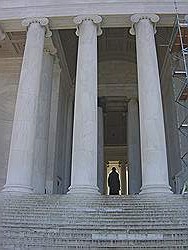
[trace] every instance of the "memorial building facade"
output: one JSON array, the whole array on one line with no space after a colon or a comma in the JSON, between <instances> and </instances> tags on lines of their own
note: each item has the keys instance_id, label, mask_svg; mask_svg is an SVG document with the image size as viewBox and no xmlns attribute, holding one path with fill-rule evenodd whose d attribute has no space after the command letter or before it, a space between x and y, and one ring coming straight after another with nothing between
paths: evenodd
<instances>
[{"instance_id":1,"label":"memorial building facade","mask_svg":"<svg viewBox=\"0 0 188 250\"><path fill-rule=\"evenodd\" d=\"M0 0L0 250L38 250L87 249L188 249L188 140L188 1L156 0L39 0ZM120 184L120 195L109 195L108 178L111 171L116 178L116 190L111 186L111 194L118 194Z\"/></svg>"},{"instance_id":2,"label":"memorial building facade","mask_svg":"<svg viewBox=\"0 0 188 250\"><path fill-rule=\"evenodd\" d=\"M116 165L121 177L121 194L180 193L188 177L188 170L181 164L181 139L178 132L178 121L174 90L172 82L172 72L169 56L165 61L177 11L186 26L187 2L182 0L176 5L170 1L161 2L157 1L90 1L35 1L27 5L20 0L15 3L11 1L2 1L0 13L1 36L0 49L0 82L1 86L0 111L0 174L0 187L2 192L13 192L47 194L77 194L84 193L91 194L108 194L107 180L108 174L112 167ZM184 149L188 145L184 143Z\"/></svg>"}]
</instances>

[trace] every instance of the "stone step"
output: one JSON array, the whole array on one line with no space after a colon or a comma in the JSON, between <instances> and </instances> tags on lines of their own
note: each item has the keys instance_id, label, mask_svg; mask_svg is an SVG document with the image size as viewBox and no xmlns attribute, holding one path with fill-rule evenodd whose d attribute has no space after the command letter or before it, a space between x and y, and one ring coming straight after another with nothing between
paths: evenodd
<instances>
[{"instance_id":1,"label":"stone step","mask_svg":"<svg viewBox=\"0 0 188 250\"><path fill-rule=\"evenodd\" d=\"M134 249L149 248L154 249L157 247L161 249L188 249L188 196L182 196L178 195L165 197L143 197L135 195L130 197L122 196L89 196L53 195L25 195L21 196L0 194L0 212L2 216L0 230L0 250L12 250L19 249L36 250L58 250L75 248L90 249L106 248L119 249Z\"/></svg>"},{"instance_id":2,"label":"stone step","mask_svg":"<svg viewBox=\"0 0 188 250\"><path fill-rule=\"evenodd\" d=\"M181 235L181 238L178 236L171 237L170 235L165 235L158 232L159 233L152 233L148 234L140 233L141 234L135 233L125 233L121 232L115 233L111 232L107 233L103 233L93 232L92 234L78 233L77 232L69 234L70 233L61 234L63 233L53 234L48 232L44 233L38 232L38 236L35 234L29 234L25 231L20 237L20 234L8 235L8 241L11 241L11 239L21 238L21 242L24 242L24 238L25 236L27 240L29 238L32 240L40 241L41 244L43 240L43 239L47 238L49 240L55 240L56 238L62 241L69 240L69 241L92 240L115 240L130 241L137 240L153 241L151 240L170 241L179 241L183 242L184 241L188 243L187 236L188 235ZM2 238L1 242L6 242Z\"/></svg>"},{"instance_id":3,"label":"stone step","mask_svg":"<svg viewBox=\"0 0 188 250\"><path fill-rule=\"evenodd\" d=\"M57 218L61 218L61 220L65 220L68 219L68 220L77 218L79 220L85 219L86 220L94 220L94 221L103 219L106 220L111 220L111 219L119 221L124 220L124 221L131 220L133 221L138 220L147 220L145 221L161 220L166 221L166 219L171 220L177 221L178 220L187 221L187 219L188 213L184 213L180 214L176 213L165 213L147 214L141 215L143 214L131 214L123 213L123 212L118 215L117 213L113 215L112 213L102 213L98 214L82 213L74 212L70 213L62 212L63 213L57 212L59 213L51 212L41 212L39 213L35 211L35 212L12 212L6 212L8 211L1 213L2 220L3 219L8 219L8 218L12 219L16 218L21 219L25 218L30 219L37 219L41 220L46 219Z\"/></svg>"},{"instance_id":4,"label":"stone step","mask_svg":"<svg viewBox=\"0 0 188 250\"><path fill-rule=\"evenodd\" d=\"M84 209L80 207L69 209L59 208L55 207L50 209L42 208L30 208L19 206L20 207L5 208L1 210L3 214L4 212L10 213L19 213L20 210L24 213L32 213L45 214L43 213L70 214L74 213L81 214L87 214L96 215L94 214L101 215L110 214L116 216L114 215L121 214L125 214L129 216L140 215L140 212L143 216L146 215L153 215L172 214L176 214L185 215L188 213L188 209L178 208L180 209L168 209L148 210L144 209L144 212L142 209L136 210L133 207L132 210L118 209L110 209L112 208L104 209L97 209L93 208L89 209Z\"/></svg>"},{"instance_id":5,"label":"stone step","mask_svg":"<svg viewBox=\"0 0 188 250\"><path fill-rule=\"evenodd\" d=\"M81 221L86 220L84 221L101 222L103 221L109 223L111 222L116 223L123 221L126 222L131 221L129 222L142 221L155 222L162 221L163 223L167 221L178 221L180 220L182 224L184 222L188 224L187 219L187 217L175 216L177 217L171 216L173 215L165 216L157 216L149 217L151 216L145 217L139 217L135 216L131 217L127 216L114 217L109 215L107 216L95 216L89 215L91 216L87 216L81 215L83 216L77 215L76 217L76 214L72 215L62 216L61 214L57 215L52 214L46 215L30 214L17 214L11 215L13 214L9 214L5 215L2 215L2 221L21 220L32 220L38 222L36 221L46 220L57 221L55 220L60 219L60 221L73 221L71 220L77 221Z\"/></svg>"},{"instance_id":6,"label":"stone step","mask_svg":"<svg viewBox=\"0 0 188 250\"><path fill-rule=\"evenodd\" d=\"M17 213L8 213L6 212L2 214L2 220L8 220L8 219L12 220L17 218L19 220L23 220L24 218L27 220L31 220L29 219L36 220L47 220L51 219L52 220L56 220L57 218L61 218L61 221L77 219L77 220L98 221L104 220L105 221L138 221L136 220L145 221L150 221L148 222L155 221L159 221L159 220L164 222L167 221L176 221L180 220L182 222L187 222L187 214L179 215L181 214L160 214L144 216L136 215L130 215L124 214L122 213L119 217L116 213L116 216L113 216L113 214L102 214L98 215L94 214L87 214L87 215L76 213L72 214L51 213L46 213L41 214L35 213L21 213L23 212Z\"/></svg>"},{"instance_id":7,"label":"stone step","mask_svg":"<svg viewBox=\"0 0 188 250\"><path fill-rule=\"evenodd\" d=\"M23 205L26 204L34 206L36 205L40 206L42 205L46 206L48 205L50 207L55 205L58 206L71 206L77 204L80 206L95 206L99 207L100 206L105 207L114 206L112 207L117 207L121 205L124 206L129 206L148 207L154 206L161 207L166 206L166 205L170 207L173 203L176 206L180 205L184 205L188 204L188 199L176 200L175 200L171 202L167 201L153 202L142 201L138 202L126 201L118 201L112 200L108 202L104 202L83 200L82 202L78 200L79 201L65 200L62 196L61 200L52 202L52 203L47 200L29 200L25 199L21 200L11 200L11 198L7 201L4 199L0 199L0 203L2 207L3 203L6 207L7 204Z\"/></svg>"},{"instance_id":8,"label":"stone step","mask_svg":"<svg viewBox=\"0 0 188 250\"><path fill-rule=\"evenodd\" d=\"M1 207L4 203L5 207L7 205L23 205L27 204L33 206L42 206L40 205L52 207L54 206L65 207L70 207L76 205L76 204L83 207L91 207L89 206L96 207L120 207L118 206L127 207L132 207L132 206L144 208L144 207L148 208L153 207L159 208L167 206L167 207L171 207L172 203L176 207L181 205L186 206L186 204L188 204L187 200L183 201L175 201L170 203L169 201L167 204L167 202L153 203L142 202L138 203L134 203L126 201L118 202L114 201L108 202L110 203L94 202L95 201L88 202L90 201L84 202L86 201L82 202L76 201L75 202L71 201L66 201L62 200L61 202L48 203L48 201L30 201L25 200L21 201L11 201L7 202L3 201L3 204L1 201Z\"/></svg>"},{"instance_id":9,"label":"stone step","mask_svg":"<svg viewBox=\"0 0 188 250\"><path fill-rule=\"evenodd\" d=\"M164 203L156 204L152 204L148 205L147 203L137 204L127 203L123 202L118 204L119 203L114 204L112 201L112 203L103 205L104 204L98 203L100 204L94 203L88 203L90 202L84 203L75 203L71 202L63 203L57 203L51 204L39 202L40 201L34 202L23 201L21 202L13 202L15 201L7 202L2 201L1 200L0 205L1 208L9 206L11 207L15 206L17 207L21 206L34 207L48 207L49 209L54 207L54 206L58 208L67 208L75 207L75 205L80 206L78 207L89 208L91 207L96 208L115 208L128 209L132 209L133 207L136 209L155 209L155 210L164 208L178 208L181 206L185 208L187 207L188 203L188 202L187 202L179 203L181 202L175 203L167 203L169 204Z\"/></svg>"},{"instance_id":10,"label":"stone step","mask_svg":"<svg viewBox=\"0 0 188 250\"><path fill-rule=\"evenodd\" d=\"M87 239L87 238L91 238L92 235L98 235L99 239L101 235L110 235L108 234L117 235L121 235L122 238L123 236L124 235L129 235L131 240L131 235L150 235L151 237L155 235L160 235L161 239L169 239L173 240L178 239L187 239L188 234L186 230L185 230L180 233L179 234L178 230L174 230L169 233L169 231L167 230L160 231L152 230L148 233L141 230L132 231L128 231L124 229L120 230L100 229L86 228L88 229L84 228L77 230L73 230L69 228L31 228L19 228L15 227L17 228L12 228L12 231L7 230L9 229L0 230L2 236L2 231L4 235L4 237L15 237L19 236L21 237L25 236L32 237L30 236L37 237L53 237L64 238L72 237L79 238L79 237Z\"/></svg>"},{"instance_id":11,"label":"stone step","mask_svg":"<svg viewBox=\"0 0 188 250\"><path fill-rule=\"evenodd\" d=\"M118 209L120 210L114 209L107 209L103 210L97 209L89 209L91 210L80 208L74 209L73 207L72 209L54 208L49 209L43 208L30 208L19 206L21 207L11 208L5 208L1 210L0 209L1 214L19 214L21 210L23 214L36 214L40 215L45 214L60 214L65 215L74 214L72 213L79 215L86 214L84 215L100 216L111 215L116 216L120 215L121 216L130 216L128 217L135 216L141 217L148 216L161 216L170 215L170 214L174 216L178 215L179 216L186 216L188 213L188 209L182 209L184 208L176 209L171 209L145 210L144 208L144 212L142 209L136 210L135 211L133 207L132 210L130 210Z\"/></svg>"},{"instance_id":12,"label":"stone step","mask_svg":"<svg viewBox=\"0 0 188 250\"><path fill-rule=\"evenodd\" d=\"M36 210L40 211L40 209L46 211L53 211L54 207L57 211L74 211L103 212L123 212L125 211L135 213L142 211L143 213L152 212L154 213L159 211L176 211L180 209L180 211L184 210L184 211L188 212L188 204L181 206L182 205L172 207L168 206L160 207L152 206L148 208L149 207L138 207L137 205L136 209L134 206L121 206L117 207L109 206L94 206L96 205L90 206L84 206L76 204L71 206L56 206L58 205L50 206L45 205L43 206L31 206L28 204L7 204L6 206L2 206L0 207L0 211L3 211L4 209L11 210L15 210L15 211L21 208L24 210Z\"/></svg>"},{"instance_id":13,"label":"stone step","mask_svg":"<svg viewBox=\"0 0 188 250\"><path fill-rule=\"evenodd\" d=\"M83 242L79 241L76 245L75 242L70 243L65 242L60 246L50 247L40 246L39 248L34 246L27 246L27 248L24 248L25 245L18 248L16 248L13 246L7 248L6 246L2 246L1 250L26 250L24 249L31 250L63 250L67 249L69 250L82 249L86 250L91 249L97 250L95 249L106 250L114 250L114 249L118 250L127 249L131 250L133 249L140 250L144 249L151 250L157 249L166 250L170 250L187 249L187 244L185 245L181 244L181 242L176 243L170 242L167 243L169 244L162 244L156 245L155 243L151 244L150 243L146 244L140 244L138 241L139 245L139 248L136 242L136 245L135 242L130 242L129 244L119 243L118 242L105 244L105 241L100 243Z\"/></svg>"},{"instance_id":14,"label":"stone step","mask_svg":"<svg viewBox=\"0 0 188 250\"><path fill-rule=\"evenodd\" d=\"M27 225L23 226L17 225L11 226L11 230L10 232L10 228L6 226L0 227L1 237L3 231L4 235L4 236L8 236L16 234L16 235L21 234L19 235L28 234L37 234L37 238L40 234L48 234L48 233L52 235L65 234L87 234L89 235L93 233L104 234L114 233L116 234L120 233L121 234L136 234L134 233L141 234L149 234L147 233L155 234L160 233L164 235L167 235L172 238L181 236L185 237L186 236L187 238L188 233L187 228L180 226L173 228L173 226L169 228L162 226L160 232L159 233L158 228L152 227L144 227L142 228L140 224L138 227L134 228L129 227L128 229L124 227L118 227L120 228L114 227L113 229L108 227L108 226L98 228L94 225L82 226L81 227L77 226L73 227L69 225L62 225L58 227L57 227L53 225L48 225L40 227L36 227L36 226L31 224L31 227L28 228Z\"/></svg>"},{"instance_id":15,"label":"stone step","mask_svg":"<svg viewBox=\"0 0 188 250\"><path fill-rule=\"evenodd\" d=\"M45 197L43 197L43 199L36 197L19 197L15 198L7 197L4 196L4 200L2 197L0 199L5 201L3 202L10 202L10 200L14 202L31 202L29 203L37 202L41 202L50 204L59 203L59 204L66 203L91 203L101 204L104 205L113 203L114 205L117 204L121 204L123 203L141 205L144 203L148 204L149 205L157 204L166 203L166 204L173 203L183 202L187 200L187 198L179 197L176 199L155 199L151 200L147 199L148 200L142 199L135 199L130 200L126 199L107 199L109 200L99 198L97 199L89 199L85 197L81 201L78 199L72 199L70 196L70 199L62 195L58 199L50 200L49 198Z\"/></svg>"},{"instance_id":16,"label":"stone step","mask_svg":"<svg viewBox=\"0 0 188 250\"><path fill-rule=\"evenodd\" d=\"M55 217L59 216L64 217L80 217L91 218L89 217L95 218L99 218L103 217L104 218L108 218L112 217L116 219L121 218L150 218L157 218L162 217L160 218L171 217L177 218L181 217L185 219L188 214L188 212L183 210L179 212L178 210L174 211L160 211L144 213L142 215L142 210L136 213L126 212L128 211L114 212L107 212L109 211L104 212L100 212L80 211L74 210L70 211L62 210L57 211L54 209L50 211L51 210L31 210L29 211L25 210L23 211L21 207L20 209L16 210L5 210L1 213L3 217L10 216L32 216L36 217L36 216L40 217L51 216Z\"/></svg>"},{"instance_id":17,"label":"stone step","mask_svg":"<svg viewBox=\"0 0 188 250\"><path fill-rule=\"evenodd\" d=\"M115 219L125 219L129 218L138 219L155 219L162 218L160 219L171 218L177 219L179 218L186 219L188 214L188 212L183 212L178 213L178 211L174 212L160 212L144 214L142 216L142 212L138 213L122 213L124 212L119 213L119 217L117 212L113 214L114 213L107 213L109 212L103 213L92 213L71 211L67 213L65 211L59 212L43 211L37 212L39 211L30 211L28 212L19 210L22 212L16 211L5 211L1 213L2 217L17 217L15 216L21 217L25 217L23 216L30 217L39 217L37 218L53 217L55 218L59 216L62 218L75 218L73 217L82 218L88 218L98 219L102 218L109 219L113 217Z\"/></svg>"},{"instance_id":18,"label":"stone step","mask_svg":"<svg viewBox=\"0 0 188 250\"><path fill-rule=\"evenodd\" d=\"M46 243L46 245L42 244L38 247L36 248L35 246L40 244L39 242L35 240L34 243L32 240L28 239L28 241L30 240L30 246L25 245L27 244L21 243L19 245L19 247L16 247L10 242L11 245L6 246L7 244L1 247L1 250L26 250L24 249L31 250L57 250L74 249L72 250L78 249L82 249L86 250L89 249L112 250L117 249L115 250L124 249L134 249L138 250L143 249L151 249L149 250L160 249L170 250L187 249L188 244L186 243L188 242L180 241L161 241L163 242L155 241L150 242L144 241L117 241L113 240L109 241L105 240L101 241L95 240L91 241L81 240L77 241L71 240L73 241L59 240L53 240L51 241L47 239L43 239ZM27 248L24 247L26 246Z\"/></svg>"},{"instance_id":19,"label":"stone step","mask_svg":"<svg viewBox=\"0 0 188 250\"><path fill-rule=\"evenodd\" d=\"M105 224L98 226L97 222L96 224L90 223L74 223L56 224L44 222L40 224L35 225L37 224L31 222L25 223L16 222L12 224L10 223L3 223L2 226L7 227L13 228L14 227L24 227L41 228L41 227L46 228L50 227L54 228L54 226L66 229L66 228L73 229L81 229L84 227L88 229L108 229L108 228L116 230L122 229L127 230L152 230L163 230L167 229L178 230L182 230L187 229L187 225L183 225L171 223L163 223L159 224L155 223L156 224L139 223L139 222L132 224L131 223L127 225L125 224L114 224L116 225L109 224Z\"/></svg>"},{"instance_id":20,"label":"stone step","mask_svg":"<svg viewBox=\"0 0 188 250\"><path fill-rule=\"evenodd\" d=\"M92 202L108 204L108 202L118 202L123 203L121 202L126 202L131 203L129 202L137 203L142 202L153 203L159 203L163 202L168 203L170 202L187 200L188 199L188 195L184 195L184 196L180 195L156 196L143 196L139 195L129 196L89 196L84 196L58 195L36 195L32 194L28 195L10 195L6 193L1 193L0 198L6 201L12 200L19 201L25 200L33 202L33 200L35 201L52 203L57 202L81 202L81 203L85 201L90 202Z\"/></svg>"},{"instance_id":21,"label":"stone step","mask_svg":"<svg viewBox=\"0 0 188 250\"><path fill-rule=\"evenodd\" d=\"M180 231L187 234L188 233L187 228L185 225L174 225L173 223L165 225L163 224L148 225L148 224L137 223L132 225L118 225L110 226L106 224L105 225L91 224L84 225L82 224L60 224L58 225L50 223L39 224L37 225L33 223L26 223L24 224L16 223L13 225L11 225L11 229L22 230L26 231L28 230L54 230L58 231L67 230L73 231L78 230L85 231L90 230L87 232L95 230L100 231L111 231L111 230L131 232L136 230L137 232L148 231L146 230L155 231L160 227L162 233L163 232L169 233ZM2 224L0 228L2 229L0 230L8 230L10 227L10 225L4 225ZM28 224L30 225L29 229L28 228Z\"/></svg>"},{"instance_id":22,"label":"stone step","mask_svg":"<svg viewBox=\"0 0 188 250\"><path fill-rule=\"evenodd\" d=\"M64 208L65 209L70 209L78 207L83 209L84 210L85 208L101 209L105 210L106 209L113 209L129 210L133 210L137 211L141 209L152 210L170 209L173 210L181 208L182 209L187 209L188 211L187 207L188 203L184 203L181 207L181 204L172 204L170 205L162 204L159 206L154 205L152 206L143 206L128 204L119 204L119 206L113 206L112 204L107 206L108 205L103 206L99 204L100 205L95 204L89 205L91 204L69 204L59 205L55 204L51 205L47 204L46 205L41 203L42 204L35 204L30 205L30 204L26 202L24 203L17 203L19 204L13 203L5 204L0 206L0 209L3 209L8 206L11 208L24 207L24 206L27 208L42 208L51 209L55 207L58 209Z\"/></svg>"},{"instance_id":23,"label":"stone step","mask_svg":"<svg viewBox=\"0 0 188 250\"><path fill-rule=\"evenodd\" d=\"M102 246L107 248L111 247L115 247L116 250L118 246L123 248L128 247L134 247L137 249L142 246L145 248L148 246L154 249L161 247L172 247L178 246L182 249L187 249L188 243L186 239L179 240L175 239L162 239L162 235L159 234L155 235L146 235L142 234L140 235L136 235L124 234L126 235L109 234L103 235L93 234L91 239L85 239L85 234L83 237L79 236L79 238L74 238L71 235L71 240L68 238L63 238L59 237L53 238L46 237L40 238L36 238L27 236L20 238L19 246L29 244L30 247L35 246L51 246L55 247L62 246L60 247L66 246L70 246L78 248L90 249L91 247L96 249L97 248L101 248ZM4 242L4 245L8 245L8 243L12 244L13 241L16 241L17 237L11 238Z\"/></svg>"},{"instance_id":24,"label":"stone step","mask_svg":"<svg viewBox=\"0 0 188 250\"><path fill-rule=\"evenodd\" d=\"M117 221L135 221L139 220L144 221L157 221L159 220L164 221L168 220L172 221L176 221L179 220L187 222L187 217L178 215L176 216L170 215L172 214L166 215L148 216L130 216L124 215L117 217L119 216L107 215L102 215L98 216L94 215L85 215L87 216L77 214L71 215L51 214L47 215L43 214L44 215L34 214L11 214L7 213L9 214L3 214L2 216L2 220L6 220L11 219L9 220L16 219L16 218L20 220L24 219L34 219L32 220L39 219L37 220L49 219L53 220L54 219L61 218L61 221L76 219L79 220L86 220L101 221L102 219L105 221L112 221L110 220Z\"/></svg>"}]
</instances>

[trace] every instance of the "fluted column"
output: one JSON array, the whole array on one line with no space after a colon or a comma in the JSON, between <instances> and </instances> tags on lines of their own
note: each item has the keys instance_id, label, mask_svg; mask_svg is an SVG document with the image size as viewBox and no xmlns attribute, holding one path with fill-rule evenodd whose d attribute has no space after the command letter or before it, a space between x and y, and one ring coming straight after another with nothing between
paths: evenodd
<instances>
[{"instance_id":1,"label":"fluted column","mask_svg":"<svg viewBox=\"0 0 188 250\"><path fill-rule=\"evenodd\" d=\"M68 99L67 115L66 128L66 142L65 157L65 161L64 178L64 193L67 193L68 189L70 185L71 179L71 159L72 141L72 135L73 117L73 97L72 93L70 93ZM72 91L71 89L70 92Z\"/></svg>"},{"instance_id":2,"label":"fluted column","mask_svg":"<svg viewBox=\"0 0 188 250\"><path fill-rule=\"evenodd\" d=\"M99 106L98 109L98 142L97 159L97 164L98 168L97 175L97 181L100 193L103 194L104 190L104 134L103 117L103 108Z\"/></svg>"},{"instance_id":3,"label":"fluted column","mask_svg":"<svg viewBox=\"0 0 188 250\"><path fill-rule=\"evenodd\" d=\"M55 190L56 185L57 167L56 159L57 139L57 132L58 114L58 110L59 96L60 86L61 70L59 60L56 55L54 62L53 68L52 85L51 106L50 111L50 123L49 127L48 148L48 159L47 164L46 185L46 193L50 193L51 195Z\"/></svg>"},{"instance_id":4,"label":"fluted column","mask_svg":"<svg viewBox=\"0 0 188 250\"><path fill-rule=\"evenodd\" d=\"M43 59L40 88L38 101L37 122L36 127L35 142L34 151L33 168L33 172L32 185L35 193L45 193L45 186L47 166L48 139L49 130L50 114L51 93L52 89L52 81L53 65L54 57L49 50L44 50Z\"/></svg>"},{"instance_id":5,"label":"fluted column","mask_svg":"<svg viewBox=\"0 0 188 250\"><path fill-rule=\"evenodd\" d=\"M155 25L160 18L154 14L136 14L130 17L134 27L131 29L131 33L136 35L137 62L138 76L139 107L140 117L141 150L142 170L142 184L141 193L170 193L170 189L169 185L166 146L163 114L158 66L154 33L155 35Z\"/></svg>"},{"instance_id":6,"label":"fluted column","mask_svg":"<svg viewBox=\"0 0 188 250\"><path fill-rule=\"evenodd\" d=\"M75 99L74 120L73 139L72 162L72 168L71 185L69 193L83 193L96 194L98 193L97 182L97 37L101 32L99 26L98 26L103 19L99 16L94 15L92 16L79 16L73 19L78 28L76 33L79 37L77 66L76 85Z\"/></svg>"},{"instance_id":7,"label":"fluted column","mask_svg":"<svg viewBox=\"0 0 188 250\"><path fill-rule=\"evenodd\" d=\"M32 18L23 20L22 24L28 28L25 48L19 84L16 104L13 125L9 157L7 177L6 183L4 187L4 191L32 192L31 182L32 178L33 156L34 146L34 142L36 126L37 108L42 66L43 52L45 32L45 27L48 23L48 18Z\"/></svg>"},{"instance_id":8,"label":"fluted column","mask_svg":"<svg viewBox=\"0 0 188 250\"><path fill-rule=\"evenodd\" d=\"M131 98L129 102L128 103L128 136L127 134L128 142L128 159L129 165L128 163L129 169L129 194L133 194L138 193L140 192L141 184L141 169L140 148L140 141L139 122L138 103L137 98Z\"/></svg>"}]
</instances>

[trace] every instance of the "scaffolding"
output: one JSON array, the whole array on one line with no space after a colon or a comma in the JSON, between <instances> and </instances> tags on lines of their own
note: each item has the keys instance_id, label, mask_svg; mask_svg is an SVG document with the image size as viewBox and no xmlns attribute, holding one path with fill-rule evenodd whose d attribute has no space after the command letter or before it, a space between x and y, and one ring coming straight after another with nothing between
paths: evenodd
<instances>
[{"instance_id":1,"label":"scaffolding","mask_svg":"<svg viewBox=\"0 0 188 250\"><path fill-rule=\"evenodd\" d=\"M178 127L180 146L181 159L182 169L175 177L176 187L177 192L180 193L188 179L188 16L181 18L177 15L174 25L170 43L168 48L170 56L172 71L173 87L174 91L174 95L176 106Z\"/></svg>"}]
</instances>

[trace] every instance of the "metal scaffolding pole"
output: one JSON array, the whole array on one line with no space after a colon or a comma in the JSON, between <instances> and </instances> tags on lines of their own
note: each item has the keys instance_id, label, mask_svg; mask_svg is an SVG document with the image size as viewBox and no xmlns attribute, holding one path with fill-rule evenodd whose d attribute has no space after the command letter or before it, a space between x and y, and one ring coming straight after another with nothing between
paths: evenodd
<instances>
[{"instance_id":1,"label":"metal scaffolding pole","mask_svg":"<svg viewBox=\"0 0 188 250\"><path fill-rule=\"evenodd\" d=\"M176 184L177 190L180 193L188 179L188 16L186 16L182 19L177 15L174 25L170 43L169 44L168 51L170 56L172 71L172 78L177 114L178 129L179 133L180 149L181 154L182 170L175 177Z\"/></svg>"}]
</instances>

